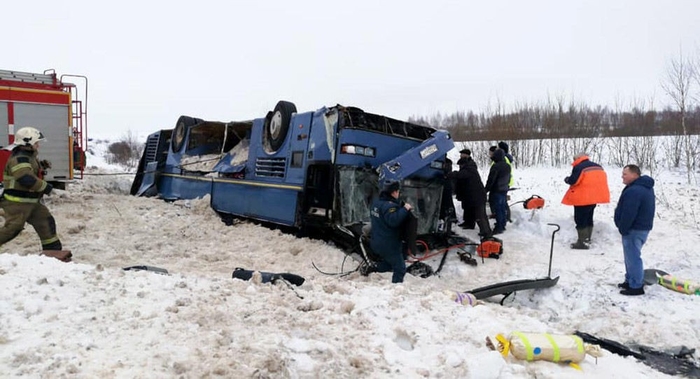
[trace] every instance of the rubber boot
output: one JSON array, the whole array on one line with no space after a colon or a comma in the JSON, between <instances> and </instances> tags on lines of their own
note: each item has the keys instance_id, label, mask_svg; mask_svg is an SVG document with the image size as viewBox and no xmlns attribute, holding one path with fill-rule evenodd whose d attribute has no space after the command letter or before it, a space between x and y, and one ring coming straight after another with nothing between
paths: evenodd
<instances>
[{"instance_id":1,"label":"rubber boot","mask_svg":"<svg viewBox=\"0 0 700 379\"><path fill-rule=\"evenodd\" d=\"M64 262L71 262L72 260L72 254L70 250L43 250L41 254L50 257L52 257Z\"/></svg>"},{"instance_id":2,"label":"rubber boot","mask_svg":"<svg viewBox=\"0 0 700 379\"><path fill-rule=\"evenodd\" d=\"M581 228L583 229L575 229L577 230L578 238L576 242L572 244L571 243L571 248L574 249L589 249L589 246L584 242L585 240L585 232L586 228Z\"/></svg>"},{"instance_id":3,"label":"rubber boot","mask_svg":"<svg viewBox=\"0 0 700 379\"><path fill-rule=\"evenodd\" d=\"M590 245L591 241L592 232L593 230L593 226L589 226L584 229L584 242Z\"/></svg>"}]
</instances>

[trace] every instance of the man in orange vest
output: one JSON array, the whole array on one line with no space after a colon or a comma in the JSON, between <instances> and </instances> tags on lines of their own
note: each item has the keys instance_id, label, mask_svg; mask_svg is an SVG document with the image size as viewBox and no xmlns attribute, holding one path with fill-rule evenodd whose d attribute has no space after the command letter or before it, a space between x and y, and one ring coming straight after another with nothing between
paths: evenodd
<instances>
[{"instance_id":1,"label":"man in orange vest","mask_svg":"<svg viewBox=\"0 0 700 379\"><path fill-rule=\"evenodd\" d=\"M574 216L578 238L576 242L570 245L572 249L588 249L591 238L593 227L593 217L596 204L610 203L610 193L607 180L607 175L600 165L589 160L589 157L584 153L580 153L575 156L572 164L573 168L570 176L566 177L564 181L570 186L562 200L562 204L574 206Z\"/></svg>"}]
</instances>

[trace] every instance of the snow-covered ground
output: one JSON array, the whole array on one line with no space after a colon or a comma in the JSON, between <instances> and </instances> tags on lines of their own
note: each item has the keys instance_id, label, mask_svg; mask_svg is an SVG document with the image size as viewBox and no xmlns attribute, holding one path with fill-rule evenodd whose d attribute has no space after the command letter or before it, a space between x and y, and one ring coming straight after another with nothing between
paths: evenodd
<instances>
[{"instance_id":1,"label":"snow-covered ground","mask_svg":"<svg viewBox=\"0 0 700 379\"><path fill-rule=\"evenodd\" d=\"M52 193L45 201L57 220L59 234L65 247L74 251L74 262L66 263L36 255L41 246L31 227L0 248L0 377L55 378L226 378L249 377L329 378L390 377L413 378L658 378L668 377L634 359L607 353L601 358L587 357L580 365L582 372L563 364L521 361L487 349L484 338L515 331L569 334L577 330L626 343L637 343L665 350L683 345L700 350L700 297L681 294L656 285L647 287L644 297L624 297L615 285L624 279L621 241L613 222L613 210L622 188L620 167L606 167L613 203L597 207L592 248L587 251L568 248L575 238L572 208L560 204L570 168L536 167L516 170L519 190L512 192L511 204L535 194L547 199L546 208L534 212L513 204L513 222L502 236L505 251L500 260L490 259L474 267L461 262L451 251L440 275L424 279L408 275L404 284L392 285L388 274L329 276L316 272L311 263L329 272L355 268L356 263L345 259L342 251L323 241L298 238L246 222L227 227L209 207L208 199L167 203L157 199L129 197L131 175L100 175L120 172L91 155L87 163L93 166L82 181ZM699 186L687 184L683 173L664 172L656 176L657 212L654 228L643 250L644 266L662 269L682 278L700 281ZM497 296L472 308L452 302L450 294L508 280L546 277L553 229L548 223L562 225L554 240L553 276L561 276L557 287L519 293L502 307ZM307 281L298 288L230 278L235 267L302 275ZM170 276L121 269L132 265L150 265L168 269ZM459 229L458 233L476 239L476 231Z\"/></svg>"}]
</instances>

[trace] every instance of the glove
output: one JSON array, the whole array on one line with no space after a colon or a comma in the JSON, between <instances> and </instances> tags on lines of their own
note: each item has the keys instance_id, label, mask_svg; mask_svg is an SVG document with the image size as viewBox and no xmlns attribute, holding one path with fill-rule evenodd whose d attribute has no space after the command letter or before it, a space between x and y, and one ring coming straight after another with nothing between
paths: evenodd
<instances>
[{"instance_id":1,"label":"glove","mask_svg":"<svg viewBox=\"0 0 700 379\"><path fill-rule=\"evenodd\" d=\"M50 194L53 188L53 186L51 184L47 183L47 185L43 192L43 194L48 195Z\"/></svg>"},{"instance_id":2,"label":"glove","mask_svg":"<svg viewBox=\"0 0 700 379\"><path fill-rule=\"evenodd\" d=\"M48 169L52 168L52 166L51 162L45 159L39 162L40 167L45 170Z\"/></svg>"}]
</instances>

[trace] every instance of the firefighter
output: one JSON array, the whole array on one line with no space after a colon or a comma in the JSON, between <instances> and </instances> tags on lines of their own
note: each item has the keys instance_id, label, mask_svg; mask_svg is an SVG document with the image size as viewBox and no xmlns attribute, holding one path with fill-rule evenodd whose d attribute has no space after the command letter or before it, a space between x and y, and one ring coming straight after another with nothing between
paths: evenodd
<instances>
[{"instance_id":1,"label":"firefighter","mask_svg":"<svg viewBox=\"0 0 700 379\"><path fill-rule=\"evenodd\" d=\"M38 130L32 127L23 127L16 132L12 152L5 166L3 182L4 192L0 201L0 208L4 213L5 222L0 231L0 246L13 239L23 230L25 223L29 223L35 230L40 238L44 255L51 256L66 261L70 260L70 253L62 250L62 245L56 233L56 223L48 209L41 201L43 196L51 193L53 187L41 178L41 172L50 165L47 161L40 162L37 158L39 143L45 140L44 135Z\"/></svg>"},{"instance_id":2,"label":"firefighter","mask_svg":"<svg viewBox=\"0 0 700 379\"><path fill-rule=\"evenodd\" d=\"M396 181L389 181L385 183L379 198L373 202L370 212L371 216L371 239L370 243L372 250L382 258L376 265L363 270L363 275L373 272L393 272L392 283L402 283L406 272L405 258L402 252L401 228L407 217L414 217L410 213L412 206L399 200L400 183Z\"/></svg>"}]
</instances>

